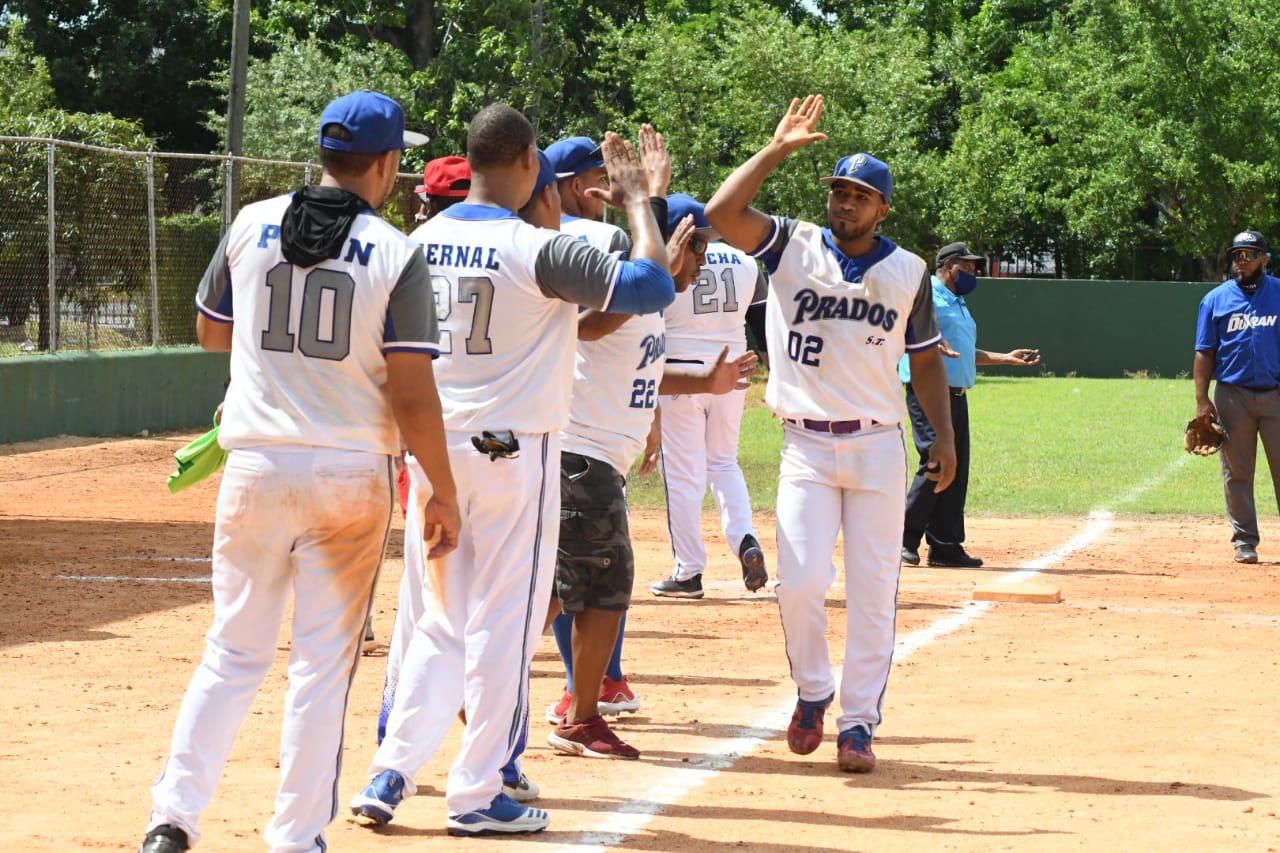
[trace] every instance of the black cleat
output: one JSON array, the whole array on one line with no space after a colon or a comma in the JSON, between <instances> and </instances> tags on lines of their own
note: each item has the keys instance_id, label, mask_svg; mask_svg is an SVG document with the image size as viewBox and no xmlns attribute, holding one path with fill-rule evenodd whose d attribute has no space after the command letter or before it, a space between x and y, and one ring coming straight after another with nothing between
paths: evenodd
<instances>
[{"instance_id":1,"label":"black cleat","mask_svg":"<svg viewBox=\"0 0 1280 853\"><path fill-rule=\"evenodd\" d=\"M942 548L930 547L927 564L931 567L975 568L983 566L983 560L969 555L960 545L953 548Z\"/></svg>"},{"instance_id":2,"label":"black cleat","mask_svg":"<svg viewBox=\"0 0 1280 853\"><path fill-rule=\"evenodd\" d=\"M918 552L918 548L911 548L904 545L901 550L901 563L908 564L914 566L919 566L922 561Z\"/></svg>"},{"instance_id":3,"label":"black cleat","mask_svg":"<svg viewBox=\"0 0 1280 853\"><path fill-rule=\"evenodd\" d=\"M691 599L702 599L704 595L702 585L701 575L700 574L682 582L674 577L670 577L650 587L651 593L656 596Z\"/></svg>"},{"instance_id":4,"label":"black cleat","mask_svg":"<svg viewBox=\"0 0 1280 853\"><path fill-rule=\"evenodd\" d=\"M765 586L769 580L763 552L758 542L754 536L746 535L743 540L740 547L739 556L744 584L749 591L754 593Z\"/></svg>"},{"instance_id":5,"label":"black cleat","mask_svg":"<svg viewBox=\"0 0 1280 853\"><path fill-rule=\"evenodd\" d=\"M189 849L188 837L185 831L168 824L161 824L148 832L142 845L139 849L139 853L180 853Z\"/></svg>"}]
</instances>

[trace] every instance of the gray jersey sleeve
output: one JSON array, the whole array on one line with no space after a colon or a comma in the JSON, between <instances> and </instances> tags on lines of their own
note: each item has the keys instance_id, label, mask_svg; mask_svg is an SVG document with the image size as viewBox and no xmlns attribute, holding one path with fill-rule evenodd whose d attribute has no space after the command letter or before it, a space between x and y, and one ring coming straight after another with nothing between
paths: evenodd
<instances>
[{"instance_id":1,"label":"gray jersey sleeve","mask_svg":"<svg viewBox=\"0 0 1280 853\"><path fill-rule=\"evenodd\" d=\"M941 336L938 328L933 300L931 278L930 273L926 270L915 296L905 332L906 349L910 352L922 351L937 345Z\"/></svg>"},{"instance_id":2,"label":"gray jersey sleeve","mask_svg":"<svg viewBox=\"0 0 1280 853\"><path fill-rule=\"evenodd\" d=\"M758 267L758 273L754 292L750 304L758 304L766 301L768 295L769 281L768 274L764 271L763 267Z\"/></svg>"},{"instance_id":3,"label":"gray jersey sleeve","mask_svg":"<svg viewBox=\"0 0 1280 853\"><path fill-rule=\"evenodd\" d=\"M619 228L612 236L608 250L611 253L618 253L629 254L632 247L632 241L628 233Z\"/></svg>"},{"instance_id":4,"label":"gray jersey sleeve","mask_svg":"<svg viewBox=\"0 0 1280 853\"><path fill-rule=\"evenodd\" d=\"M540 290L548 297L596 309L603 309L607 303L621 267L618 257L598 251L586 242L561 233L547 241L538 252L535 261L535 277Z\"/></svg>"},{"instance_id":5,"label":"gray jersey sleeve","mask_svg":"<svg viewBox=\"0 0 1280 853\"><path fill-rule=\"evenodd\" d=\"M799 224L798 220L789 217L771 216L772 224L770 232L765 241L753 251L748 253L762 264L770 275L776 272L782 256Z\"/></svg>"},{"instance_id":6,"label":"gray jersey sleeve","mask_svg":"<svg viewBox=\"0 0 1280 853\"><path fill-rule=\"evenodd\" d=\"M227 250L230 233L229 228L219 244L198 286L196 304L201 313L213 320L221 322L233 322L232 293L231 282Z\"/></svg>"},{"instance_id":7,"label":"gray jersey sleeve","mask_svg":"<svg viewBox=\"0 0 1280 853\"><path fill-rule=\"evenodd\" d=\"M434 297L428 267L422 249L419 245L414 250L390 293L384 330L384 352L409 351L437 354L439 336Z\"/></svg>"}]
</instances>

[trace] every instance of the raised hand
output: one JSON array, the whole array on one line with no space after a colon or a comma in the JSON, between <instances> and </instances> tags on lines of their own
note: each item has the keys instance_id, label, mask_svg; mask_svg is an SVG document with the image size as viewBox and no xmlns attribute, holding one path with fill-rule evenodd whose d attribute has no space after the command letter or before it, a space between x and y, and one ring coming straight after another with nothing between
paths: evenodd
<instances>
[{"instance_id":1,"label":"raised hand","mask_svg":"<svg viewBox=\"0 0 1280 853\"><path fill-rule=\"evenodd\" d=\"M735 359L728 360L729 347L724 346L715 364L707 376L708 385L707 393L716 394L724 394L734 390L742 390L749 387L749 376L754 370L758 359L755 353L750 351Z\"/></svg>"},{"instance_id":2,"label":"raised hand","mask_svg":"<svg viewBox=\"0 0 1280 853\"><path fill-rule=\"evenodd\" d=\"M601 147L609 184L607 189L592 187L585 192L592 197L600 199L617 209L626 209L627 204L639 201L648 202L648 177L631 143L610 130L605 136Z\"/></svg>"},{"instance_id":3,"label":"raised hand","mask_svg":"<svg viewBox=\"0 0 1280 853\"><path fill-rule=\"evenodd\" d=\"M824 109L824 100L822 95L808 95L802 101L796 97L792 99L786 113L779 123L773 135L773 143L782 148L788 153L802 148L814 142L827 140L826 134L816 131L816 127Z\"/></svg>"},{"instance_id":4,"label":"raised hand","mask_svg":"<svg viewBox=\"0 0 1280 853\"><path fill-rule=\"evenodd\" d=\"M638 138L642 163L648 177L648 192L650 197L663 196L667 194L672 174L672 168L664 137L648 124L643 124L640 129Z\"/></svg>"},{"instance_id":5,"label":"raised hand","mask_svg":"<svg viewBox=\"0 0 1280 853\"><path fill-rule=\"evenodd\" d=\"M695 230L693 214L689 214L678 223L666 245L669 267L673 276L677 276L682 270L684 254L684 250Z\"/></svg>"}]
</instances>

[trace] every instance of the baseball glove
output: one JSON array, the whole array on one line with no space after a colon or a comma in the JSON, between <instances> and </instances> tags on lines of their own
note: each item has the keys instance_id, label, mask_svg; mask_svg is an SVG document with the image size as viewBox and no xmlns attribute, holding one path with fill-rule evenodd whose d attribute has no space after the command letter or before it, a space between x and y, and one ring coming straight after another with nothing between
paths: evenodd
<instances>
[{"instance_id":1,"label":"baseball glove","mask_svg":"<svg viewBox=\"0 0 1280 853\"><path fill-rule=\"evenodd\" d=\"M1192 419L1187 424L1184 435L1184 445L1186 452L1202 456L1209 456L1218 452L1225 438L1225 433L1220 423L1215 419L1208 420Z\"/></svg>"}]
</instances>

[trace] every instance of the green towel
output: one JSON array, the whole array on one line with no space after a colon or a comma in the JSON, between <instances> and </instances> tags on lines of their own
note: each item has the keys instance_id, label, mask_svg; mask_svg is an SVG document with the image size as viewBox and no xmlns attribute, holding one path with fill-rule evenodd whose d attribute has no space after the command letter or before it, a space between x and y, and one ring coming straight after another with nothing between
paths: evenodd
<instances>
[{"instance_id":1,"label":"green towel","mask_svg":"<svg viewBox=\"0 0 1280 853\"><path fill-rule=\"evenodd\" d=\"M217 443L219 428L216 424L213 429L174 453L177 466L177 471L168 477L168 488L171 493L176 493L208 477L220 469L225 461L228 453Z\"/></svg>"}]
</instances>

